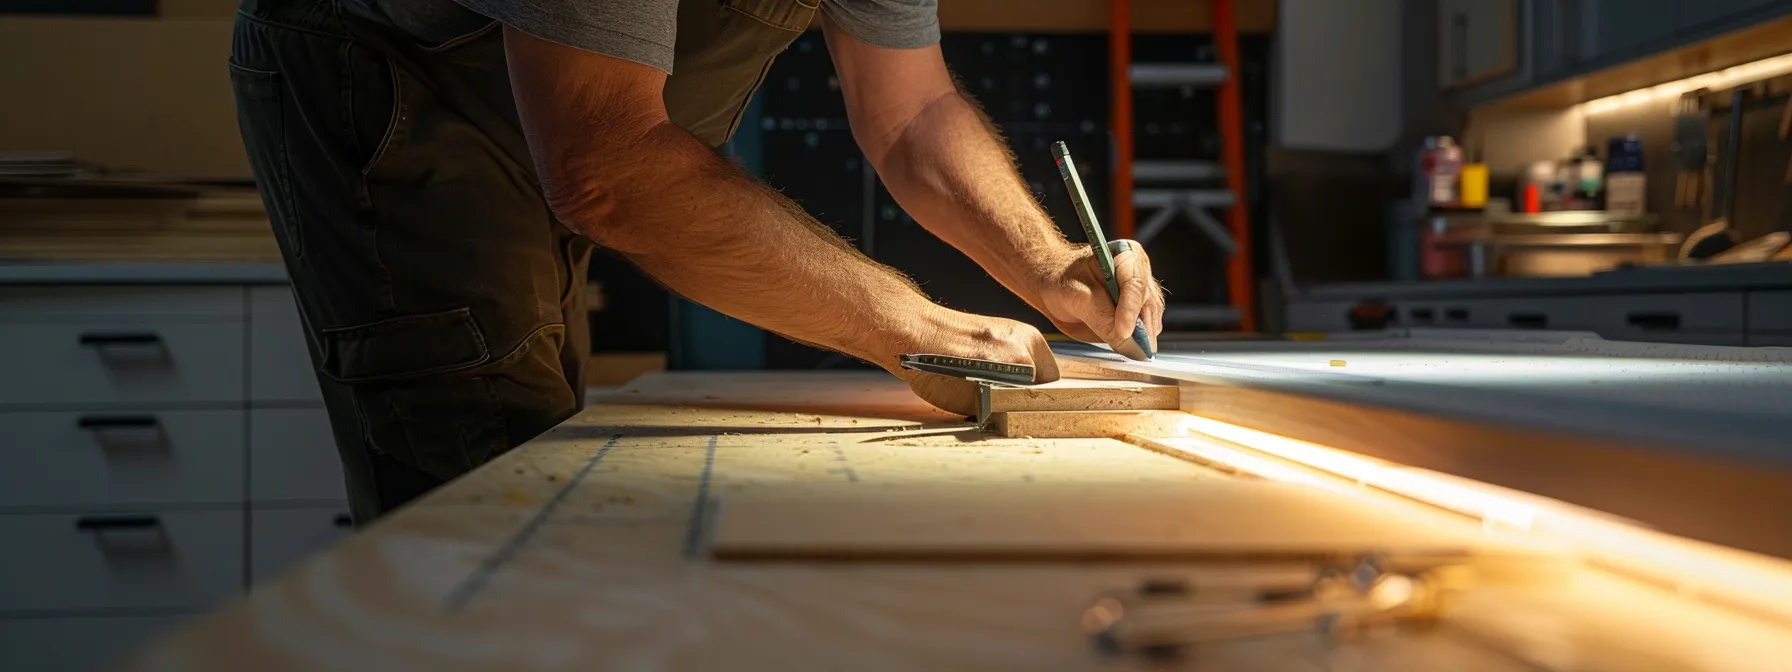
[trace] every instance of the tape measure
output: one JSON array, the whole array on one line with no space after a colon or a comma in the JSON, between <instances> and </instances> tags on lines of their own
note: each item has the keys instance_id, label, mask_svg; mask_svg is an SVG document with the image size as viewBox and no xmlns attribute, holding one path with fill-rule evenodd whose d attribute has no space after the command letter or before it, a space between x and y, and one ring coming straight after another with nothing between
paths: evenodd
<instances>
[{"instance_id":1,"label":"tape measure","mask_svg":"<svg viewBox=\"0 0 1792 672\"><path fill-rule=\"evenodd\" d=\"M1032 385L1035 381L1035 371L1034 366L947 355L929 354L899 354L899 363L902 368L974 380L978 380L1013 385Z\"/></svg>"}]
</instances>

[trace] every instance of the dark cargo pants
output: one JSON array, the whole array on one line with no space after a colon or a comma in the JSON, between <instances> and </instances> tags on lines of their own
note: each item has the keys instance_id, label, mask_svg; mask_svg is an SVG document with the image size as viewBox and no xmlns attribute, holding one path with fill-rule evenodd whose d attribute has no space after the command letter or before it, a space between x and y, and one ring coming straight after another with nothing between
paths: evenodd
<instances>
[{"instance_id":1,"label":"dark cargo pants","mask_svg":"<svg viewBox=\"0 0 1792 672\"><path fill-rule=\"evenodd\" d=\"M480 465L569 418L581 408L590 330L582 292L592 244L555 220L543 200L512 101L500 33L495 23L440 44L424 45L389 27L350 16L333 0L242 0L229 65L248 156L287 266L340 455L356 521L367 522ZM674 69L664 94L673 121L714 147L726 142L773 58L809 24L816 7L805 0L684 0L679 12Z\"/></svg>"}]
</instances>

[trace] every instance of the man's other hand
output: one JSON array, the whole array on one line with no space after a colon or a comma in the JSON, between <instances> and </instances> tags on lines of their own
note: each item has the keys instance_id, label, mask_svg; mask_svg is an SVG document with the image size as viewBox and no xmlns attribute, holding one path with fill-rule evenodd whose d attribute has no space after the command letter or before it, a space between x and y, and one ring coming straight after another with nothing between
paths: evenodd
<instances>
[{"instance_id":1,"label":"man's other hand","mask_svg":"<svg viewBox=\"0 0 1792 672\"><path fill-rule=\"evenodd\" d=\"M1107 344L1117 352L1135 359L1146 358L1132 339L1135 322L1142 319L1151 338L1152 351L1156 351L1165 305L1162 289L1152 274L1150 262L1142 246L1135 242L1117 240L1110 243L1110 250L1126 249L1115 255L1116 279L1121 292L1117 304L1110 299L1104 276L1092 249L1086 245L1075 247L1068 257L1054 265L1056 270L1048 271L1035 295L1039 308L1064 335L1085 342Z\"/></svg>"}]
</instances>

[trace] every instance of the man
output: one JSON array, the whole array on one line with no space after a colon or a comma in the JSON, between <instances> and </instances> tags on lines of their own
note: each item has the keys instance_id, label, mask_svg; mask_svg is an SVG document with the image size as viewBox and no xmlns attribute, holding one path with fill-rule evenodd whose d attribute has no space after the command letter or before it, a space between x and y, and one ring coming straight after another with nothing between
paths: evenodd
<instances>
[{"instance_id":1,"label":"man","mask_svg":"<svg viewBox=\"0 0 1792 672\"><path fill-rule=\"evenodd\" d=\"M589 337L581 291L594 242L623 257L674 292L767 330L866 360L910 381L920 396L949 410L969 411L957 381L898 369L897 354L944 353L1036 365L1043 381L1058 374L1039 331L1021 323L948 310L930 301L904 277L865 258L801 210L718 155L774 57L820 14L857 142L893 195L924 227L967 254L1071 337L1128 349L1132 323L1142 316L1154 336L1161 328L1162 300L1143 250L1135 245L1117 258L1122 297L1112 302L1088 247L1068 244L1022 183L1004 146L974 104L956 89L940 55L933 0L647 0L261 0L242 0L230 64L245 143L289 270L344 467L356 520L367 521L549 429L580 409Z\"/></svg>"}]
</instances>

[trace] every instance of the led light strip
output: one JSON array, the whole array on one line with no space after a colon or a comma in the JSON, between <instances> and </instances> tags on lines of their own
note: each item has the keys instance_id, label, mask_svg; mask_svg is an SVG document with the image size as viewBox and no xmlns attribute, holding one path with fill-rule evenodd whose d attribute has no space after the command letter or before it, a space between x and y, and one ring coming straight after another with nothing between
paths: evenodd
<instances>
[{"instance_id":1,"label":"led light strip","mask_svg":"<svg viewBox=\"0 0 1792 672\"><path fill-rule=\"evenodd\" d=\"M1671 103L1682 94L1702 88L1718 90L1749 82L1792 72L1792 53L1739 65L1716 71L1593 100L1583 104L1585 113L1591 115L1604 113L1635 105L1651 103Z\"/></svg>"}]
</instances>

